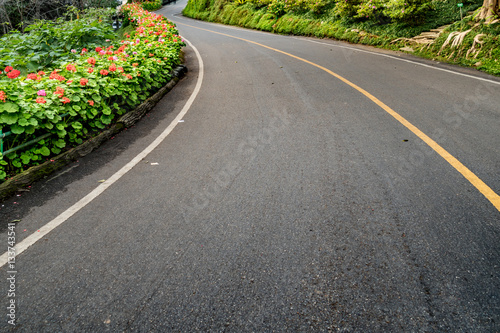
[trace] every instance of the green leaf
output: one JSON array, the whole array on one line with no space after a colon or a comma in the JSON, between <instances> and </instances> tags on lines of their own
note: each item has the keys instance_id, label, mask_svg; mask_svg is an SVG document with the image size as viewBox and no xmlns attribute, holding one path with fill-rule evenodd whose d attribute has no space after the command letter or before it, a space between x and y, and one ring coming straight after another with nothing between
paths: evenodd
<instances>
[{"instance_id":1,"label":"green leaf","mask_svg":"<svg viewBox=\"0 0 500 333\"><path fill-rule=\"evenodd\" d=\"M50 149L49 151L48 147L45 146L43 147L39 150L39 153L43 155L44 156L49 156L50 154Z\"/></svg>"},{"instance_id":2,"label":"green leaf","mask_svg":"<svg viewBox=\"0 0 500 333\"><path fill-rule=\"evenodd\" d=\"M59 154L61 151L61 149L54 147L50 150L55 154Z\"/></svg>"},{"instance_id":3,"label":"green leaf","mask_svg":"<svg viewBox=\"0 0 500 333\"><path fill-rule=\"evenodd\" d=\"M20 125L14 124L16 125L11 126L11 132L15 134L20 134L24 132L25 131L24 127L18 126Z\"/></svg>"},{"instance_id":4,"label":"green leaf","mask_svg":"<svg viewBox=\"0 0 500 333\"><path fill-rule=\"evenodd\" d=\"M73 109L77 111L80 111L81 109L82 108L78 105L73 105Z\"/></svg>"},{"instance_id":5,"label":"green leaf","mask_svg":"<svg viewBox=\"0 0 500 333\"><path fill-rule=\"evenodd\" d=\"M56 147L60 148L64 148L66 146L66 142L64 140L60 139L54 142L54 143Z\"/></svg>"},{"instance_id":6,"label":"green leaf","mask_svg":"<svg viewBox=\"0 0 500 333\"><path fill-rule=\"evenodd\" d=\"M65 130L60 130L56 131L57 135L61 138L65 137L67 133L67 131Z\"/></svg>"},{"instance_id":7,"label":"green leaf","mask_svg":"<svg viewBox=\"0 0 500 333\"><path fill-rule=\"evenodd\" d=\"M19 107L15 104L10 102L6 102L1 104L2 106L1 110L2 108L5 111L10 113L14 113L19 111Z\"/></svg>"},{"instance_id":8,"label":"green leaf","mask_svg":"<svg viewBox=\"0 0 500 333\"><path fill-rule=\"evenodd\" d=\"M0 117L0 122L8 125L13 124L17 122L18 116L17 114L9 113L2 113Z\"/></svg>"},{"instance_id":9,"label":"green leaf","mask_svg":"<svg viewBox=\"0 0 500 333\"><path fill-rule=\"evenodd\" d=\"M36 128L35 126L30 125L26 127L25 128L25 133L29 134L33 134L35 132Z\"/></svg>"},{"instance_id":10,"label":"green leaf","mask_svg":"<svg viewBox=\"0 0 500 333\"><path fill-rule=\"evenodd\" d=\"M23 164L27 164L29 163L31 158L30 155L29 155L25 153L23 153L23 155L22 153L20 157L21 159Z\"/></svg>"},{"instance_id":11,"label":"green leaf","mask_svg":"<svg viewBox=\"0 0 500 333\"><path fill-rule=\"evenodd\" d=\"M113 115L107 115L103 114L100 118L101 122L105 124L110 124L113 117L111 116Z\"/></svg>"},{"instance_id":12,"label":"green leaf","mask_svg":"<svg viewBox=\"0 0 500 333\"><path fill-rule=\"evenodd\" d=\"M73 95L75 96L72 96L71 100L75 102L79 102L81 100L79 96Z\"/></svg>"},{"instance_id":13,"label":"green leaf","mask_svg":"<svg viewBox=\"0 0 500 333\"><path fill-rule=\"evenodd\" d=\"M21 168L22 166L21 162L18 160L16 160L12 162L12 165L17 168Z\"/></svg>"},{"instance_id":14,"label":"green leaf","mask_svg":"<svg viewBox=\"0 0 500 333\"><path fill-rule=\"evenodd\" d=\"M29 123L27 119L23 118L22 118L20 119L19 119L18 123L19 125L24 127L29 125Z\"/></svg>"},{"instance_id":15,"label":"green leaf","mask_svg":"<svg viewBox=\"0 0 500 333\"><path fill-rule=\"evenodd\" d=\"M29 62L28 62L26 66L28 70L28 71L33 72L31 71L36 71L38 68L38 64L35 62L31 61Z\"/></svg>"},{"instance_id":16,"label":"green leaf","mask_svg":"<svg viewBox=\"0 0 500 333\"><path fill-rule=\"evenodd\" d=\"M82 129L83 126L82 125L80 122L74 122L71 124L73 128L77 130Z\"/></svg>"}]
</instances>

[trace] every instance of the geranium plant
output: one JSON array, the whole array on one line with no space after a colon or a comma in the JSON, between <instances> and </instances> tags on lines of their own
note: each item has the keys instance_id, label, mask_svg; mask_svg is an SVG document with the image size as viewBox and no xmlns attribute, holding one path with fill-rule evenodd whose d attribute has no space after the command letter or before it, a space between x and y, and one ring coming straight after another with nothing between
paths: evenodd
<instances>
[{"instance_id":1,"label":"geranium plant","mask_svg":"<svg viewBox=\"0 0 500 333\"><path fill-rule=\"evenodd\" d=\"M0 80L0 130L4 133L8 132L12 134L3 140L3 151L8 153L0 156L0 180L14 174L29 166L43 162L64 149L79 144L110 124L120 115L137 105L166 83L170 79L169 72L179 62L180 49L185 45L174 25L163 17L145 10L139 4L130 4L122 8L135 30L115 45L103 45L90 49L84 48L76 50L73 60L53 67L22 75L19 70L10 66L1 69ZM14 148L38 138L42 138L32 145L10 152Z\"/></svg>"}]
</instances>

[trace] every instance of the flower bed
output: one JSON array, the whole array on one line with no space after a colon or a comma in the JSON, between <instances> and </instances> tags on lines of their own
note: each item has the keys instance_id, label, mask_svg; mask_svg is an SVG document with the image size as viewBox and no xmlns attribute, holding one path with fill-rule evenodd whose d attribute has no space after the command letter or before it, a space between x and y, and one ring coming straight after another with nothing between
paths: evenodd
<instances>
[{"instance_id":1,"label":"flower bed","mask_svg":"<svg viewBox=\"0 0 500 333\"><path fill-rule=\"evenodd\" d=\"M114 121L116 117L137 105L166 83L170 78L168 74L173 67L180 62L180 49L185 45L174 25L161 16L144 10L137 4L130 4L122 8L126 17L135 28L134 32L126 35L119 45L78 50L79 58L62 66L22 76L19 70L7 66L0 77L0 129L3 133L11 132L10 136L4 140L4 151L9 153L0 156L0 179L11 176L27 167L41 163L65 149L79 144L96 134ZM17 151L8 152L13 148L36 139L34 144Z\"/></svg>"}]
</instances>

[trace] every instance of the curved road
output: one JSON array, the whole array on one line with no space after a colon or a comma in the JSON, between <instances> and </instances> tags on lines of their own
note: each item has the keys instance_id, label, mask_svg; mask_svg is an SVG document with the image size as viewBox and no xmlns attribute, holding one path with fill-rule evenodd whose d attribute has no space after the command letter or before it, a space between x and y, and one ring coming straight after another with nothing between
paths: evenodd
<instances>
[{"instance_id":1,"label":"curved road","mask_svg":"<svg viewBox=\"0 0 500 333\"><path fill-rule=\"evenodd\" d=\"M474 71L435 63L385 51L377 51L334 41L276 35L191 20L180 16L185 0L158 11L178 24L181 35L190 42L185 55L189 73L141 122L103 145L100 149L2 204L2 222L21 220L15 227L17 245L25 244L26 250L16 256L15 274L4 264L0 291L4 298L1 331L44 332L184 332L203 331L254 332L331 331L360 332L498 332L500 323L500 80ZM15 300L16 327L7 323L9 301ZM0 238L7 249L7 231L4 227ZM15 296L6 297L14 281ZM148 148L161 134L163 141Z\"/></svg>"}]
</instances>

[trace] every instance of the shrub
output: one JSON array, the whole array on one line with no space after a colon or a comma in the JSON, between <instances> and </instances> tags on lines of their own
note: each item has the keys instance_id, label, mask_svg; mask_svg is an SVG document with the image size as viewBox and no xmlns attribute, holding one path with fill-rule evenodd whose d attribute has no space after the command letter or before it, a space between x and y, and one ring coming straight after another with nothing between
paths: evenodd
<instances>
[{"instance_id":1,"label":"shrub","mask_svg":"<svg viewBox=\"0 0 500 333\"><path fill-rule=\"evenodd\" d=\"M54 22L40 20L25 28L25 33L14 31L0 38L0 69L10 65L25 73L31 71L37 71L50 66L57 66L57 62L69 62L77 59L79 55L74 50L86 48L91 49L105 44L106 39L111 39L115 37L111 24L111 16L114 10L110 9L94 9L86 12L80 18L76 18L78 11L70 11L76 17L68 21L64 16Z\"/></svg>"},{"instance_id":2,"label":"shrub","mask_svg":"<svg viewBox=\"0 0 500 333\"><path fill-rule=\"evenodd\" d=\"M104 128L120 115L139 104L169 79L168 73L179 60L180 49L184 44L173 24L162 17L144 10L137 3L123 7L133 26L137 28L117 45L101 46L91 50L82 49L77 51L74 61L63 63L59 66L23 76L17 69L7 66L0 77L0 130L13 132L4 143L6 149L37 139L36 143L27 148L0 156L0 178L13 174L27 166L38 164L67 147L79 144Z\"/></svg>"},{"instance_id":3,"label":"shrub","mask_svg":"<svg viewBox=\"0 0 500 333\"><path fill-rule=\"evenodd\" d=\"M162 1L160 0L152 0L148 1L145 1L141 3L142 8L149 11L154 11L160 9L162 6Z\"/></svg>"},{"instance_id":4,"label":"shrub","mask_svg":"<svg viewBox=\"0 0 500 333\"><path fill-rule=\"evenodd\" d=\"M385 8L383 12L385 15L392 19L392 21L397 22L406 23L411 25L415 25L423 22L427 13L432 9L432 3L428 0L390 0L385 3Z\"/></svg>"},{"instance_id":5,"label":"shrub","mask_svg":"<svg viewBox=\"0 0 500 333\"><path fill-rule=\"evenodd\" d=\"M285 12L285 0L272 0L270 4L268 6L268 11L269 13L274 15L275 16L280 16L284 14Z\"/></svg>"}]
</instances>

